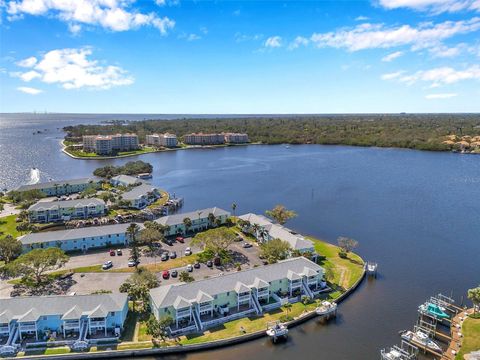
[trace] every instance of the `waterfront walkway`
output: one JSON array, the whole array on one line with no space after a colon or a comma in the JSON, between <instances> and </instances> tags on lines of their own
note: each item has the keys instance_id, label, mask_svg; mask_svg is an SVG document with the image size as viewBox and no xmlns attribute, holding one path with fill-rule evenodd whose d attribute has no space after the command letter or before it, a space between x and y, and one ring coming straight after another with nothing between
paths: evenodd
<instances>
[{"instance_id":1,"label":"waterfront walkway","mask_svg":"<svg viewBox=\"0 0 480 360\"><path fill-rule=\"evenodd\" d=\"M450 329L451 335L451 340L448 348L443 354L441 360L455 360L457 354L460 350L462 343L463 337L462 330L462 326L464 321L469 315L473 313L473 308L463 311L459 312L452 320Z\"/></svg>"}]
</instances>

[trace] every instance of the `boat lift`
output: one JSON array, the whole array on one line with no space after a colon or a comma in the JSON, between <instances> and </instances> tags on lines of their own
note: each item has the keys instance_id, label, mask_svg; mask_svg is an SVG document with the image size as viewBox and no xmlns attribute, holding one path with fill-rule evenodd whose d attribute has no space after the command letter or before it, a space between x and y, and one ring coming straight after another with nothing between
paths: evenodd
<instances>
[{"instance_id":1,"label":"boat lift","mask_svg":"<svg viewBox=\"0 0 480 360\"><path fill-rule=\"evenodd\" d=\"M425 344L423 344L413 339L409 339L411 340L404 340L407 342L411 345L418 348L422 350L424 354L428 353L439 359L441 359L443 355L443 350L442 352L438 352L430 348ZM415 332L420 331L425 333L431 338L433 338L434 334L435 333L430 330L426 330L415 324L413 332Z\"/></svg>"},{"instance_id":2,"label":"boat lift","mask_svg":"<svg viewBox=\"0 0 480 360\"><path fill-rule=\"evenodd\" d=\"M381 360L416 360L418 353L418 348L403 340L400 347L396 345L387 349L382 349L380 353L381 353Z\"/></svg>"},{"instance_id":3,"label":"boat lift","mask_svg":"<svg viewBox=\"0 0 480 360\"><path fill-rule=\"evenodd\" d=\"M377 276L377 271L378 265L376 262L372 262L368 261L367 262L365 265L365 269L368 275L372 276L376 278Z\"/></svg>"}]
</instances>

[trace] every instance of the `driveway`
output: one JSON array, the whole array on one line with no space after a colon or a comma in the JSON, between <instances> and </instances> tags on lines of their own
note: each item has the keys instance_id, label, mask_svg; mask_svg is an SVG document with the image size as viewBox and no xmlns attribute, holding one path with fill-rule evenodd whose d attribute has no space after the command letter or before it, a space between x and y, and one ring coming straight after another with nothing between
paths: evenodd
<instances>
[{"instance_id":1,"label":"driveway","mask_svg":"<svg viewBox=\"0 0 480 360\"><path fill-rule=\"evenodd\" d=\"M107 272L103 273L96 273L74 274L72 279L76 281L76 284L69 288L69 293L74 292L78 294L90 294L93 292L100 290L105 290L114 292L118 292L121 284L125 282L128 277L131 276L131 273L110 273Z\"/></svg>"},{"instance_id":2,"label":"driveway","mask_svg":"<svg viewBox=\"0 0 480 360\"><path fill-rule=\"evenodd\" d=\"M4 208L1 212L0 210L0 217L5 217L11 215L18 214L23 210L15 208L15 206L9 203L4 203Z\"/></svg>"}]
</instances>

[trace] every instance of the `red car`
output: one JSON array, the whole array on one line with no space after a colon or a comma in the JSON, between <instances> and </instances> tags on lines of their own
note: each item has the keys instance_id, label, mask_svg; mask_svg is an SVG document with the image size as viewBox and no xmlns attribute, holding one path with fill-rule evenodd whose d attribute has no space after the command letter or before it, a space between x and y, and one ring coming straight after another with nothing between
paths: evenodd
<instances>
[{"instance_id":1,"label":"red car","mask_svg":"<svg viewBox=\"0 0 480 360\"><path fill-rule=\"evenodd\" d=\"M113 249L109 251L110 256L115 256L116 255L115 250L113 250Z\"/></svg>"},{"instance_id":2,"label":"red car","mask_svg":"<svg viewBox=\"0 0 480 360\"><path fill-rule=\"evenodd\" d=\"M180 236L178 236L177 238L176 236L176 241L182 243L184 243L184 238Z\"/></svg>"},{"instance_id":3,"label":"red car","mask_svg":"<svg viewBox=\"0 0 480 360\"><path fill-rule=\"evenodd\" d=\"M170 276L170 272L168 270L164 270L162 274L163 279L168 279Z\"/></svg>"}]
</instances>

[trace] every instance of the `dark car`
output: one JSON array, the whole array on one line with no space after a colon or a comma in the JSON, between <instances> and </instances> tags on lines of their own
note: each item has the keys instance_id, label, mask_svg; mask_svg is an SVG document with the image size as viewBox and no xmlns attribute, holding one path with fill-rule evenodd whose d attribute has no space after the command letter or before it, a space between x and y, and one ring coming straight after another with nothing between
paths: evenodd
<instances>
[{"instance_id":1,"label":"dark car","mask_svg":"<svg viewBox=\"0 0 480 360\"><path fill-rule=\"evenodd\" d=\"M123 254L121 249L118 249L117 248L116 253L118 256L122 256L122 254Z\"/></svg>"},{"instance_id":2,"label":"dark car","mask_svg":"<svg viewBox=\"0 0 480 360\"><path fill-rule=\"evenodd\" d=\"M166 239L165 242L167 245L172 246L173 246L174 241L170 239Z\"/></svg>"},{"instance_id":3,"label":"dark car","mask_svg":"<svg viewBox=\"0 0 480 360\"><path fill-rule=\"evenodd\" d=\"M165 253L162 253L161 257L161 261L166 261L170 258L169 257L168 253L164 252Z\"/></svg>"},{"instance_id":4,"label":"dark car","mask_svg":"<svg viewBox=\"0 0 480 360\"><path fill-rule=\"evenodd\" d=\"M253 245L250 243L246 242L243 244L243 248L251 248Z\"/></svg>"},{"instance_id":5,"label":"dark car","mask_svg":"<svg viewBox=\"0 0 480 360\"><path fill-rule=\"evenodd\" d=\"M213 262L210 260L209 259L206 263L206 266L210 268L213 267Z\"/></svg>"},{"instance_id":6,"label":"dark car","mask_svg":"<svg viewBox=\"0 0 480 360\"><path fill-rule=\"evenodd\" d=\"M109 251L110 256L115 256L116 255L115 250L112 249L110 250Z\"/></svg>"},{"instance_id":7,"label":"dark car","mask_svg":"<svg viewBox=\"0 0 480 360\"><path fill-rule=\"evenodd\" d=\"M175 278L179 275L178 274L177 270L172 270L171 273L171 277Z\"/></svg>"},{"instance_id":8,"label":"dark car","mask_svg":"<svg viewBox=\"0 0 480 360\"><path fill-rule=\"evenodd\" d=\"M170 272L168 270L164 270L162 274L162 278L164 279L168 279L170 276Z\"/></svg>"},{"instance_id":9,"label":"dark car","mask_svg":"<svg viewBox=\"0 0 480 360\"><path fill-rule=\"evenodd\" d=\"M219 257L215 257L213 263L214 261L214 265L216 266L220 266L221 264L221 258Z\"/></svg>"},{"instance_id":10,"label":"dark car","mask_svg":"<svg viewBox=\"0 0 480 360\"><path fill-rule=\"evenodd\" d=\"M194 264L194 268L198 269L199 267L200 269L200 263L199 262L195 262Z\"/></svg>"},{"instance_id":11,"label":"dark car","mask_svg":"<svg viewBox=\"0 0 480 360\"><path fill-rule=\"evenodd\" d=\"M178 256L177 255L175 251L171 251L169 255L170 259L174 259Z\"/></svg>"}]
</instances>

